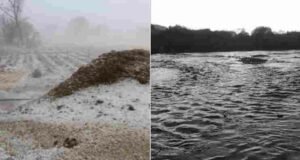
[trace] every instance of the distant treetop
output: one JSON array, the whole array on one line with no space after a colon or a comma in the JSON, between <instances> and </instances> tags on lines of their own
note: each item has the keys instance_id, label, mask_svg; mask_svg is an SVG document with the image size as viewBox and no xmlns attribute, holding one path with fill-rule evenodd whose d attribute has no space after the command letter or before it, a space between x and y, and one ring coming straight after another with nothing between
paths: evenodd
<instances>
[{"instance_id":1,"label":"distant treetop","mask_svg":"<svg viewBox=\"0 0 300 160\"><path fill-rule=\"evenodd\" d=\"M261 26L254 29L251 33L251 35L243 29L240 30L240 32L228 31L212 31L209 29L203 29L195 30L187 28L183 26L178 25L166 27L160 25L152 24L151 27L151 45L152 53L171 53L194 52L202 52L225 51L238 51L261 50L279 50L300 49L300 32L285 32L277 33L273 32L270 27Z\"/></svg>"}]
</instances>

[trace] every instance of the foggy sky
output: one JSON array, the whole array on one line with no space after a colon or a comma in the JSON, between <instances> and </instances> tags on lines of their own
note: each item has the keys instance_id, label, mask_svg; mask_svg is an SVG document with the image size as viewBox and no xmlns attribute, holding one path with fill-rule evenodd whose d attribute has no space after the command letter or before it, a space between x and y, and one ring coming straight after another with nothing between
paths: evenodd
<instances>
[{"instance_id":1,"label":"foggy sky","mask_svg":"<svg viewBox=\"0 0 300 160\"><path fill-rule=\"evenodd\" d=\"M30 23L32 23L41 35L50 42L49 39L53 42L69 42L73 43L76 39L63 35L68 24L71 19L77 17L85 17L89 22L91 29L92 29L98 25L109 29L109 32L96 37L93 35L88 35L91 37L77 37L78 44L89 43L99 45L119 45L144 46L148 47L150 43L150 15L151 17L150 8L150 0L25 0L24 15Z\"/></svg>"},{"instance_id":2,"label":"foggy sky","mask_svg":"<svg viewBox=\"0 0 300 160\"><path fill-rule=\"evenodd\" d=\"M63 26L73 17L79 16L83 16L87 18L91 23L101 24L105 24L112 28L123 29L130 29L140 25L144 25L145 26L150 24L150 0L25 0L25 6L24 10L25 16L29 18L31 22L39 27L48 26L52 25Z\"/></svg>"},{"instance_id":3,"label":"foggy sky","mask_svg":"<svg viewBox=\"0 0 300 160\"><path fill-rule=\"evenodd\" d=\"M152 23L159 24L167 26L176 24L183 25L187 27L195 29L208 28L215 30L236 30L240 28L245 28L248 32L253 30L256 26L269 26L275 31L283 30L284 31L300 30L300 24L299 17L300 13L299 6L299 0L152 0L152 5L151 9L152 17Z\"/></svg>"}]
</instances>

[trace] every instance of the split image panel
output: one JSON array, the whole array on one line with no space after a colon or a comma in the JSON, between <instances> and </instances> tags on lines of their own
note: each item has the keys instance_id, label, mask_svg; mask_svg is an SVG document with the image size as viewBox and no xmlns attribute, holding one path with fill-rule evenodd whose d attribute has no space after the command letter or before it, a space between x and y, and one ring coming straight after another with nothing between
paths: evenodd
<instances>
[{"instance_id":1,"label":"split image panel","mask_svg":"<svg viewBox=\"0 0 300 160\"><path fill-rule=\"evenodd\" d=\"M271 160L300 159L300 134L299 130L300 92L300 58L300 41L299 22L294 20L297 14L297 1L266 0L262 1L254 0L249 1L231 0L220 1L216 0L187 0L152 0L151 51L151 114L151 154L153 160L251 160Z\"/></svg>"},{"instance_id":2,"label":"split image panel","mask_svg":"<svg viewBox=\"0 0 300 160\"><path fill-rule=\"evenodd\" d=\"M0 160L183 160L300 160L299 106L300 102L300 37L297 2L293 0L286 1L230 0L223 1L217 0L88 0L84 1L62 0L1 0L0 5Z\"/></svg>"}]
</instances>

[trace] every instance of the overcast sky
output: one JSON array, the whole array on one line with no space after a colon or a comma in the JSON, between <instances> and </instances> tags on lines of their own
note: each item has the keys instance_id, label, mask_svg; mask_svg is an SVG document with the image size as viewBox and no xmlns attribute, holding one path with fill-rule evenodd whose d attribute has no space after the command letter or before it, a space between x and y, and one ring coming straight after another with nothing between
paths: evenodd
<instances>
[{"instance_id":1,"label":"overcast sky","mask_svg":"<svg viewBox=\"0 0 300 160\"><path fill-rule=\"evenodd\" d=\"M113 28L133 28L137 26L144 25L149 26L150 22L150 0L25 0L24 12L31 22L40 27L51 26L62 26L66 24L71 18L78 16L83 16L87 18L91 23L98 24L105 24Z\"/></svg>"},{"instance_id":2,"label":"overcast sky","mask_svg":"<svg viewBox=\"0 0 300 160\"><path fill-rule=\"evenodd\" d=\"M152 17L152 23L166 26L178 24L194 29L209 28L213 30L236 30L240 28L245 28L248 32L253 30L256 26L269 26L275 31L284 30L282 31L300 30L300 1L298 0L152 0L152 5L151 9Z\"/></svg>"}]
</instances>

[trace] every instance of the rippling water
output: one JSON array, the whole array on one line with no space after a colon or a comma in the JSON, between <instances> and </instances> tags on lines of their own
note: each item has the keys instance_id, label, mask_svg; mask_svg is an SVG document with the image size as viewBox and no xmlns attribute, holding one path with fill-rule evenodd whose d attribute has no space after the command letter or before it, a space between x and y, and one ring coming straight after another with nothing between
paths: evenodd
<instances>
[{"instance_id":1,"label":"rippling water","mask_svg":"<svg viewBox=\"0 0 300 160\"><path fill-rule=\"evenodd\" d=\"M230 52L202 54L152 55L152 159L227 160L300 160L300 51L282 51L280 52ZM269 60L265 64L253 65L239 63L238 58L253 55L260 55Z\"/></svg>"}]
</instances>

